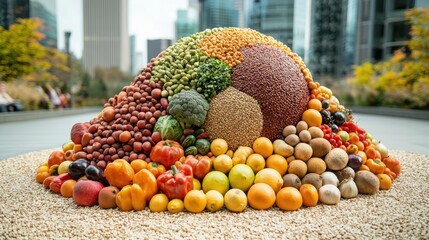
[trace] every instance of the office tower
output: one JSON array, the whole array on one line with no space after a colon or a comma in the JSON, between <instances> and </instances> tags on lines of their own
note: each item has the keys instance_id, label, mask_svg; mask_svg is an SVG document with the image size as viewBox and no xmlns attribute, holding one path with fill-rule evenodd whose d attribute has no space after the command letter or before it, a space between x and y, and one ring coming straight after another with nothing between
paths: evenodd
<instances>
[{"instance_id":1,"label":"office tower","mask_svg":"<svg viewBox=\"0 0 429 240\"><path fill-rule=\"evenodd\" d=\"M205 29L219 27L238 27L238 11L234 7L232 1L226 0L199 0L200 5L199 24L199 30L201 31Z\"/></svg>"},{"instance_id":2,"label":"office tower","mask_svg":"<svg viewBox=\"0 0 429 240\"><path fill-rule=\"evenodd\" d=\"M310 48L308 65L315 80L329 80L342 78L345 74L346 69L345 62L345 54L348 1L346 0L326 0L322 1L312 1L311 4Z\"/></svg>"},{"instance_id":3,"label":"office tower","mask_svg":"<svg viewBox=\"0 0 429 240\"><path fill-rule=\"evenodd\" d=\"M404 16L404 13L407 9L415 7L429 7L429 1L425 0L367 0L361 0L358 4L356 46L355 63L360 64L366 61L376 62L388 59L394 52L396 50L405 46L406 41L410 39L409 32L409 26Z\"/></svg>"},{"instance_id":4,"label":"office tower","mask_svg":"<svg viewBox=\"0 0 429 240\"><path fill-rule=\"evenodd\" d=\"M169 47L172 43L173 42L169 39L155 39L153 40L147 40L147 56L148 62L153 58L154 58L161 52Z\"/></svg>"},{"instance_id":5,"label":"office tower","mask_svg":"<svg viewBox=\"0 0 429 240\"><path fill-rule=\"evenodd\" d=\"M11 24L16 23L17 18L39 18L44 22L44 27L41 31L46 37L40 41L42 45L53 48L57 48L57 30L56 7L56 0L2 0L0 3L0 24L3 28L8 29Z\"/></svg>"},{"instance_id":6,"label":"office tower","mask_svg":"<svg viewBox=\"0 0 429 240\"><path fill-rule=\"evenodd\" d=\"M249 27L258 31L266 35L271 36L292 48L293 48L294 3L294 0L253 0L250 20Z\"/></svg>"},{"instance_id":7,"label":"office tower","mask_svg":"<svg viewBox=\"0 0 429 240\"><path fill-rule=\"evenodd\" d=\"M128 34L128 0L85 0L83 3L83 9L84 41L82 61L84 66L90 75L94 75L95 68L100 67L102 68L117 67L124 72L129 72L130 68L130 40Z\"/></svg>"},{"instance_id":8,"label":"office tower","mask_svg":"<svg viewBox=\"0 0 429 240\"><path fill-rule=\"evenodd\" d=\"M309 61L310 36L311 12L311 0L295 0L294 4L293 25L293 37L292 50L300 56L305 62Z\"/></svg>"},{"instance_id":9,"label":"office tower","mask_svg":"<svg viewBox=\"0 0 429 240\"><path fill-rule=\"evenodd\" d=\"M186 37L197 32L198 32L198 13L197 9L191 8L189 8L185 10L178 10L177 13L177 19L175 23L175 37L176 41L180 39L181 38Z\"/></svg>"},{"instance_id":10,"label":"office tower","mask_svg":"<svg viewBox=\"0 0 429 240\"><path fill-rule=\"evenodd\" d=\"M133 76L137 74L139 70L140 66L137 65L137 60L136 43L136 37L137 36L133 35L131 36L130 37L130 67L129 74Z\"/></svg>"}]
</instances>

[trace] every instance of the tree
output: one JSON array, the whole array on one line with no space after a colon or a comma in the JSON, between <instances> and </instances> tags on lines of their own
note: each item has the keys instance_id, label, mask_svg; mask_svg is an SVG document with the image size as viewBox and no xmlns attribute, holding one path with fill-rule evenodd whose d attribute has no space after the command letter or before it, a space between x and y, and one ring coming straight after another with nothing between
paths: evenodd
<instances>
[{"instance_id":1,"label":"tree","mask_svg":"<svg viewBox=\"0 0 429 240\"><path fill-rule=\"evenodd\" d=\"M62 82L70 69L67 66L67 56L63 53L55 49L43 46L39 42L45 37L40 31L43 27L43 21L34 17L30 19L18 19L17 23L10 25L9 30L5 30L0 25L0 73L3 80L7 82L19 78L30 81L34 81L42 83L61 80ZM60 83L59 85L64 85Z\"/></svg>"},{"instance_id":2,"label":"tree","mask_svg":"<svg viewBox=\"0 0 429 240\"><path fill-rule=\"evenodd\" d=\"M409 108L429 108L429 9L420 8L407 10L404 15L411 26L411 40L407 42L407 47L397 50L389 60L373 64L368 62L355 67L355 78L349 81L349 84L360 89L358 98L362 101L363 94L365 98L364 103L371 105L376 105L399 106Z\"/></svg>"}]
</instances>

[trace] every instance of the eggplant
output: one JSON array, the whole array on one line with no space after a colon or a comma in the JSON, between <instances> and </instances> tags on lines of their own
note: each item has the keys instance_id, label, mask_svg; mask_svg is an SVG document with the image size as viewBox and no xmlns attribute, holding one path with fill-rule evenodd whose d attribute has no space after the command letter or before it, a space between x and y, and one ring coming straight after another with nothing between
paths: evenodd
<instances>
[{"instance_id":1,"label":"eggplant","mask_svg":"<svg viewBox=\"0 0 429 240\"><path fill-rule=\"evenodd\" d=\"M105 177L104 172L102 169L94 165L89 165L85 170L85 176L90 180L92 180L100 182L105 186L109 186L108 182Z\"/></svg>"},{"instance_id":2,"label":"eggplant","mask_svg":"<svg viewBox=\"0 0 429 240\"><path fill-rule=\"evenodd\" d=\"M88 160L83 158L73 161L68 168L68 172L74 180L78 180L81 177L85 176L85 170L89 165L90 164Z\"/></svg>"}]
</instances>

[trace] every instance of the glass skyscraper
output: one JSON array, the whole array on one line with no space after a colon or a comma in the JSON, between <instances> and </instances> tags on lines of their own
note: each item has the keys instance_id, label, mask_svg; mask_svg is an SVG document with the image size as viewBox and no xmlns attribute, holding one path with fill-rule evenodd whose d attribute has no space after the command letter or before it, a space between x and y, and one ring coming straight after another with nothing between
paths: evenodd
<instances>
[{"instance_id":1,"label":"glass skyscraper","mask_svg":"<svg viewBox=\"0 0 429 240\"><path fill-rule=\"evenodd\" d=\"M199 30L203 30L208 28L223 27L238 27L238 16L239 18L238 10L234 8L232 1L228 0L200 0L200 17Z\"/></svg>"}]
</instances>

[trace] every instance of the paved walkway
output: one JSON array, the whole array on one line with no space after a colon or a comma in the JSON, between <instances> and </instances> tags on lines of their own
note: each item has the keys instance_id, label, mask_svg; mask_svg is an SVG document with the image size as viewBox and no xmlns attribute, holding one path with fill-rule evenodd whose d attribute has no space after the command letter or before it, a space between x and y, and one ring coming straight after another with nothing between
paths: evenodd
<instances>
[{"instance_id":1,"label":"paved walkway","mask_svg":"<svg viewBox=\"0 0 429 240\"><path fill-rule=\"evenodd\" d=\"M10 122L0 124L0 160L28 152L51 148L59 147L64 143L69 141L70 129L74 123L79 122L87 121L96 116L98 111L76 115L40 119ZM375 139L380 140L390 149L405 150L429 155L429 121L376 115L360 114L354 114L357 123L362 127L372 134Z\"/></svg>"}]
</instances>

